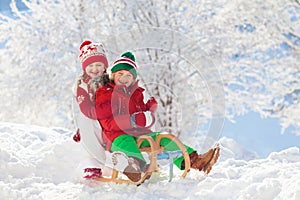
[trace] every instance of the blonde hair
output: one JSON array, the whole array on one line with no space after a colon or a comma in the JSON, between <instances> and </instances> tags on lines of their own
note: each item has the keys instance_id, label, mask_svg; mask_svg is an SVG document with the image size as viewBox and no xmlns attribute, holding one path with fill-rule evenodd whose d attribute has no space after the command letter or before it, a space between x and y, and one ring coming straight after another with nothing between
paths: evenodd
<instances>
[{"instance_id":1,"label":"blonde hair","mask_svg":"<svg viewBox=\"0 0 300 200\"><path fill-rule=\"evenodd\" d=\"M115 77L115 72L111 74L109 78L111 82L112 81L113 82Z\"/></svg>"}]
</instances>

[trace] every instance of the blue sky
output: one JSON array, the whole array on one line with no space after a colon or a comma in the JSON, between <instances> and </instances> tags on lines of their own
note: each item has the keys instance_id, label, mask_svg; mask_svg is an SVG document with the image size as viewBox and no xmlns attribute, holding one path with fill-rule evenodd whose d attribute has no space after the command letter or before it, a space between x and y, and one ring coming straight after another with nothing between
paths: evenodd
<instances>
[{"instance_id":1,"label":"blue sky","mask_svg":"<svg viewBox=\"0 0 300 200\"><path fill-rule=\"evenodd\" d=\"M0 12L6 11L4 12L10 13L10 4L11 0L1 0L0 3ZM17 7L21 9L25 9L26 7L22 2L21 0L16 0L17 4Z\"/></svg>"},{"instance_id":2,"label":"blue sky","mask_svg":"<svg viewBox=\"0 0 300 200\"><path fill-rule=\"evenodd\" d=\"M271 152L278 151L294 146L300 147L300 136L297 136L291 133L292 132L292 128L287 129L284 134L281 134L281 128L278 119L272 119L268 118L263 120L257 113L251 112L249 114L242 116L236 118L236 123L232 123L229 121L225 121L222 136L233 138L234 140L245 148L249 150L257 152L261 157L267 157Z\"/></svg>"}]
</instances>

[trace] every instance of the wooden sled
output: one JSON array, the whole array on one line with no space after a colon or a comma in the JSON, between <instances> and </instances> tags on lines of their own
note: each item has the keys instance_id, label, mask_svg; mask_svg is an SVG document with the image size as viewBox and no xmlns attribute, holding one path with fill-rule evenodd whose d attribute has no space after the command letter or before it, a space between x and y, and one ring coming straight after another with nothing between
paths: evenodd
<instances>
[{"instance_id":1,"label":"wooden sled","mask_svg":"<svg viewBox=\"0 0 300 200\"><path fill-rule=\"evenodd\" d=\"M103 177L95 178L95 180L106 182L124 183L131 184L139 185L143 183L145 180L150 178L153 172L157 172L159 171L159 167L157 163L159 157L163 157L159 155L161 155L165 154L164 148L160 146L160 141L164 138L168 138L172 140L172 141L176 143L180 150L180 154L179 155L184 157L185 167L181 176L184 177L186 176L190 169L190 160L189 155L184 145L178 138L171 134L167 133L160 133L154 141L152 137L145 135L140 136L137 141L137 146L138 144L139 148L143 141L148 141L150 145L150 147L144 147L140 148L141 152L145 152L148 154L150 162L148 169L148 171L142 174L142 178L137 182L134 182L128 179L123 179L120 175L119 177L119 173L116 169L112 169L112 173L111 177Z\"/></svg>"}]
</instances>

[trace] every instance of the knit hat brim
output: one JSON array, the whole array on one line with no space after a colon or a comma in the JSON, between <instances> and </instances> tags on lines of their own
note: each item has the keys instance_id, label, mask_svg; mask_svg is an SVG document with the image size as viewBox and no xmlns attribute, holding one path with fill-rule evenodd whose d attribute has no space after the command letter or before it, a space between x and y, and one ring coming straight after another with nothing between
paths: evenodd
<instances>
[{"instance_id":1,"label":"knit hat brim","mask_svg":"<svg viewBox=\"0 0 300 200\"><path fill-rule=\"evenodd\" d=\"M108 66L108 61L106 57L107 56L101 55L94 55L96 56L92 56L88 58L82 63L82 68L84 72L86 68L86 67L91 64L95 62L102 62L105 66L106 70Z\"/></svg>"},{"instance_id":2,"label":"knit hat brim","mask_svg":"<svg viewBox=\"0 0 300 200\"><path fill-rule=\"evenodd\" d=\"M124 63L120 63L112 67L111 72L113 73L120 70L127 70L132 73L135 79L137 78L137 73L135 68L130 65Z\"/></svg>"}]
</instances>

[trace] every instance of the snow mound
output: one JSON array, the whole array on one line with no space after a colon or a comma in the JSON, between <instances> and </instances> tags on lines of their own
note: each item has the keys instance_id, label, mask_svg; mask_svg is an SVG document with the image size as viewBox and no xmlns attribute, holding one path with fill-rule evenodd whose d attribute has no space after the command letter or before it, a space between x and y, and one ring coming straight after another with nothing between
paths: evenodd
<instances>
[{"instance_id":1,"label":"snow mound","mask_svg":"<svg viewBox=\"0 0 300 200\"><path fill-rule=\"evenodd\" d=\"M207 176L192 169L185 179L176 175L172 182L168 182L168 173L154 174L149 181L138 187L131 185L98 182L81 179L78 166L82 158L81 147L71 139L72 131L60 128L48 128L7 123L0 123L0 166L1 170L0 177L0 199L24 199L28 200L35 199L68 199L72 200L83 199L206 199L300 199L300 172L300 157L299 148L293 147L280 152L273 152L265 159L258 159L255 153L249 152L240 147L236 142L228 138L222 138L219 142L222 148L220 161L214 167L211 173Z\"/></svg>"},{"instance_id":2,"label":"snow mound","mask_svg":"<svg viewBox=\"0 0 300 200\"><path fill-rule=\"evenodd\" d=\"M250 160L259 158L259 156L256 152L252 152L247 150L237 143L237 142L230 138L224 137L222 137L219 141L219 142L221 145L223 150L221 153L221 157L224 161L225 160L229 158L234 158L238 160Z\"/></svg>"}]
</instances>

